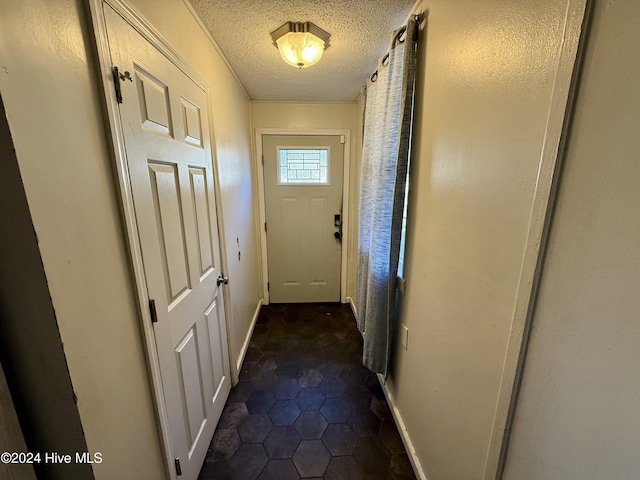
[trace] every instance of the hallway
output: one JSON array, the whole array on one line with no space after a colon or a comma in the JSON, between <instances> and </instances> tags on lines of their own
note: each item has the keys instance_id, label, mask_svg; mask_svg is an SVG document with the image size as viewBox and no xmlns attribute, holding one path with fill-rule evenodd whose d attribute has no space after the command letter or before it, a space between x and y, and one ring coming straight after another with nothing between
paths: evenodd
<instances>
[{"instance_id":1,"label":"hallway","mask_svg":"<svg viewBox=\"0 0 640 480\"><path fill-rule=\"evenodd\" d=\"M240 382L233 389L227 401L200 475L200 480L228 480L323 478L328 480L389 479L416 479L377 377L361 364L362 341L349 305L333 304L279 304L262 307L240 375Z\"/></svg>"},{"instance_id":2,"label":"hallway","mask_svg":"<svg viewBox=\"0 0 640 480\"><path fill-rule=\"evenodd\" d=\"M253 2L189 0L5 0L0 17L0 203L6 226L0 234L0 376L7 380L0 408L16 417L17 433L0 421L0 437L23 440L7 451L101 454L101 463L1 464L0 479L13 478L22 466L27 472L22 480L173 480L267 478L589 480L640 478L640 423L638 367L640 363L640 134L640 55L640 1L534 0L343 2ZM359 234L366 99L361 87L374 78L393 33L417 12L424 16L418 38L401 308L384 395L375 376L359 367L361 342L348 305L264 305L270 298L262 137L270 135L344 135L342 224L341 301L358 305ZM331 46L317 65L299 70L283 62L270 34L286 23L308 20L331 34ZM173 345L159 353L160 335L171 330L168 307L204 280L212 283L220 275L220 301L200 306L199 321L220 328L181 331ZM203 170L177 157L171 167L155 153L135 155L135 171L146 200L135 198L124 133L133 127L209 157ZM146 270L138 221L145 223L149 247L164 266ZM178 70L197 83L194 99L170 86ZM154 75L142 54L169 59L174 66ZM112 55L106 12L124 35ZM150 290L148 280L162 283L170 259L176 284ZM157 234L164 218L171 231L170 256ZM162 376L161 359L180 388L192 394L191 403ZM220 346L215 359L204 351L211 332ZM214 415L206 416L209 393L221 393ZM138 52L127 39L141 36L147 41ZM161 186L169 202L147 191ZM185 360L178 370L175 345ZM206 270L209 256L220 272ZM335 228L337 210L328 212ZM230 378L242 380L232 391Z\"/></svg>"}]
</instances>

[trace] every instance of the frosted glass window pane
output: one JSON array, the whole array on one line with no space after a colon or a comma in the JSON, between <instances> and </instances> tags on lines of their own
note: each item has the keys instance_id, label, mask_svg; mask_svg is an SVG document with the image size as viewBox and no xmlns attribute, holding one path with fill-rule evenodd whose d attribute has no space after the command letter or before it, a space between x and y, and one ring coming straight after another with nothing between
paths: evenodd
<instances>
[{"instance_id":1,"label":"frosted glass window pane","mask_svg":"<svg viewBox=\"0 0 640 480\"><path fill-rule=\"evenodd\" d=\"M328 172L329 166L328 155L328 148L286 148L278 147L279 168L278 173L278 184L283 185L310 184L328 184L329 177Z\"/></svg>"}]
</instances>

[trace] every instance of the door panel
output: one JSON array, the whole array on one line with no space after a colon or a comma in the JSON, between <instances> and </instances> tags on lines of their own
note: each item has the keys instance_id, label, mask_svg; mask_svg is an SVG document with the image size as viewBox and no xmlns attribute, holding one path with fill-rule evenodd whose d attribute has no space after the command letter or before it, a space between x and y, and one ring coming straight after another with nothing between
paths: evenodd
<instances>
[{"instance_id":1,"label":"door panel","mask_svg":"<svg viewBox=\"0 0 640 480\"><path fill-rule=\"evenodd\" d=\"M183 406L185 410L187 419L187 436L189 449L191 449L200 431L202 424L205 420L205 411L202 385L200 381L200 368L196 334L196 327L187 332L186 336L175 350L179 367L179 380L184 393Z\"/></svg>"},{"instance_id":2,"label":"door panel","mask_svg":"<svg viewBox=\"0 0 640 480\"><path fill-rule=\"evenodd\" d=\"M155 301L158 322L154 324L155 343L162 381L163 401L166 412L171 464L177 457L181 465L183 480L196 480L230 388L229 366L222 296L216 281L221 263L215 204L206 92L109 7L104 6L113 64L124 74L132 72L132 81L121 81L123 102L120 106L120 116L124 135L128 172L135 211L148 297Z\"/></svg>"},{"instance_id":3,"label":"door panel","mask_svg":"<svg viewBox=\"0 0 640 480\"><path fill-rule=\"evenodd\" d=\"M171 134L171 128L168 90L167 86L147 73L138 65L134 65L136 84L138 88L138 94L141 120L144 127L166 134Z\"/></svg>"},{"instance_id":4,"label":"door panel","mask_svg":"<svg viewBox=\"0 0 640 480\"><path fill-rule=\"evenodd\" d=\"M222 327L223 325L222 318L224 313L220 311L219 303L215 300L204 313L207 335L203 337L203 341L209 340L210 345L217 345L226 342L226 333ZM224 381L228 378L228 372L224 369L227 362L226 357L226 353L222 350L216 350L208 349L210 366L212 373L211 377L213 381L212 386L212 392L214 396L218 396L216 390L220 388L224 385ZM225 402L217 406L219 408L218 417ZM209 396L206 398L213 398Z\"/></svg>"},{"instance_id":5,"label":"door panel","mask_svg":"<svg viewBox=\"0 0 640 480\"><path fill-rule=\"evenodd\" d=\"M158 236L161 246L162 264L167 286L169 291L168 300L172 301L181 293L189 287L189 274L185 248L184 231L182 217L182 209L180 205L176 165L155 164L150 162L149 167L151 186Z\"/></svg>"},{"instance_id":6,"label":"door panel","mask_svg":"<svg viewBox=\"0 0 640 480\"><path fill-rule=\"evenodd\" d=\"M343 147L338 136L297 136L263 135L265 197L267 228L267 243L270 301L274 303L291 302L339 302L340 298L341 243L333 234L340 229L334 225L334 215L341 215L342 202Z\"/></svg>"},{"instance_id":7,"label":"door panel","mask_svg":"<svg viewBox=\"0 0 640 480\"><path fill-rule=\"evenodd\" d=\"M198 253L200 269L200 274L204 275L213 268L213 248L211 238L211 226L209 220L210 217L209 212L205 170L200 168L190 168L189 171L191 184L192 200L195 210L198 246Z\"/></svg>"},{"instance_id":8,"label":"door panel","mask_svg":"<svg viewBox=\"0 0 640 480\"><path fill-rule=\"evenodd\" d=\"M275 244L271 250L275 258L271 263L276 263L272 277L277 279L281 277L283 286L301 286L301 262L290 260L300 258L300 232L297 226L297 222L300 217L299 204L299 198L280 198L279 225L273 222L276 229L277 236L274 233L271 238L278 237ZM279 282L276 280L274 284L276 291L276 299L278 298L277 293ZM277 258L282 258L284 261L275 262ZM282 271L281 273L276 271L278 265ZM277 302L272 296L271 300Z\"/></svg>"},{"instance_id":9,"label":"door panel","mask_svg":"<svg viewBox=\"0 0 640 480\"><path fill-rule=\"evenodd\" d=\"M182 97L182 110L184 122L184 135L185 133L184 141L193 145L201 147L202 146L201 135L202 129L200 117L200 108Z\"/></svg>"},{"instance_id":10,"label":"door panel","mask_svg":"<svg viewBox=\"0 0 640 480\"><path fill-rule=\"evenodd\" d=\"M314 286L327 286L327 282L331 275L327 267L334 267L326 259L324 255L320 255L309 254L308 271L310 284ZM325 243L328 238L333 237L333 229L329 229L329 222L314 221L310 222L308 231L310 252L321 252ZM328 205L329 201L326 197L311 197L309 204L309 217L315 219L320 219L333 218L332 214Z\"/></svg>"}]
</instances>

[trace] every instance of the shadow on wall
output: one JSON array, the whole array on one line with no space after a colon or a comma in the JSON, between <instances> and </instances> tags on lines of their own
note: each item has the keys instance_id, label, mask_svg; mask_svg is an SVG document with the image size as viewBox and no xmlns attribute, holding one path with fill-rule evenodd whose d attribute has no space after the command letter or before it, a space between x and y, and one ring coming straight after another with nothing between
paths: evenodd
<instances>
[{"instance_id":1,"label":"shadow on wall","mask_svg":"<svg viewBox=\"0 0 640 480\"><path fill-rule=\"evenodd\" d=\"M87 448L72 388L63 348L32 221L3 105L0 100L0 216L11 228L0 229L0 304L0 317L2 321L0 340L0 362L4 370L28 449L33 452L56 452L65 453L86 452ZM57 480L77 479L89 480L94 478L91 466L86 464L55 464L42 462L34 466L39 478Z\"/></svg>"}]
</instances>

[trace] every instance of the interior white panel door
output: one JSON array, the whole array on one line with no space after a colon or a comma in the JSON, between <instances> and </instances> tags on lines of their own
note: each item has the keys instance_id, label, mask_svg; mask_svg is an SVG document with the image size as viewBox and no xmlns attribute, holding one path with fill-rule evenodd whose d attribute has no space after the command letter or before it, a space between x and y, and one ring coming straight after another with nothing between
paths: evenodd
<instances>
[{"instance_id":1,"label":"interior white panel door","mask_svg":"<svg viewBox=\"0 0 640 480\"><path fill-rule=\"evenodd\" d=\"M104 6L112 61L124 77L121 82L123 102L120 106L120 114L125 140L127 164L149 299L154 301L157 315L154 331L162 381L163 398L167 413L171 455L179 460L183 479L195 480L201 468L206 452L230 389L226 327L217 278L221 274L219 240L216 215L206 92L109 7Z\"/></svg>"},{"instance_id":2,"label":"interior white panel door","mask_svg":"<svg viewBox=\"0 0 640 480\"><path fill-rule=\"evenodd\" d=\"M263 135L263 144L269 290L270 301L274 303L340 302L341 239L335 237L341 233L343 177L343 146L340 136L299 136ZM317 153L324 150L327 154Z\"/></svg>"}]
</instances>

